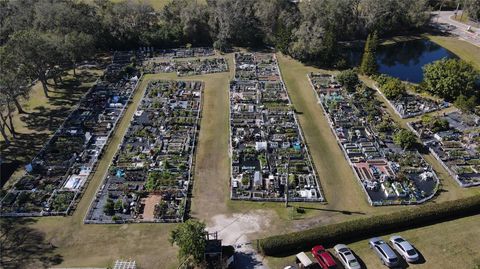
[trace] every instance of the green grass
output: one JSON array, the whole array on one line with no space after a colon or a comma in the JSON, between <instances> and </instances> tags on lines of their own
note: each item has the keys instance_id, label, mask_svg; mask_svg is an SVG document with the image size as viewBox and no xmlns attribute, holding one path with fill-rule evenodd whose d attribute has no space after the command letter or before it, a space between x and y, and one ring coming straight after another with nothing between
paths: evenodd
<instances>
[{"instance_id":1,"label":"green grass","mask_svg":"<svg viewBox=\"0 0 480 269\"><path fill-rule=\"evenodd\" d=\"M426 262L418 264L410 264L409 267L414 268L472 268L476 265L480 265L480 252L478 252L478 244L475 239L480 236L480 225L477 225L480 220L480 216L473 216L424 227L405 231L398 233L411 242L419 251L423 256ZM368 246L368 240L362 240L348 245L368 268L386 268L380 262L378 258ZM278 258L272 257L267 257L268 264L273 268L282 268L287 265L294 263L296 257L292 256ZM393 234L380 235L386 240Z\"/></svg>"},{"instance_id":2,"label":"green grass","mask_svg":"<svg viewBox=\"0 0 480 269\"><path fill-rule=\"evenodd\" d=\"M63 77L63 82L56 87L53 87L53 81L49 81L52 85L49 85L49 99L44 94L41 84L37 83L33 86L28 98L24 99L20 97L19 101L26 114L19 114L18 111L13 112L13 125L18 137L14 139L8 132L10 143L8 146L0 135L0 150L2 154L2 159L7 162L17 161L21 164L3 188L8 188L17 178L23 174L23 165L31 160L55 131L63 122L67 116L102 73L102 70L97 69L77 70L77 77L74 77L72 71L67 72Z\"/></svg>"},{"instance_id":3,"label":"green grass","mask_svg":"<svg viewBox=\"0 0 480 269\"><path fill-rule=\"evenodd\" d=\"M229 200L229 174L230 168L228 151L229 129L228 116L229 107L228 92L228 84L233 74L233 62L232 55L227 55L230 65L231 72L180 78L184 80L201 80L205 82L202 118L195 163L195 178L192 202L192 217L209 222L214 215L221 214L244 213L250 210L265 209L275 212L269 228L262 232L261 237L364 216L389 212L393 210L401 210L402 207L373 207L369 206L363 193L334 138L307 79L307 72L318 72L322 70L306 66L290 58L278 54L281 71L294 106L298 112L298 118L320 179L328 204L294 204L306 208L305 213L295 215L295 220L291 220L291 209L286 209L283 203L260 203ZM32 226L45 234L48 241L57 247L56 252L64 258L61 266L108 266L117 258L134 258L142 268L157 268L159 263L164 268L174 268L177 264L176 249L167 242L169 232L177 225L170 224L83 225L83 218L90 203L117 148L125 133L131 118L142 96L148 81L152 79L180 79L173 74L146 75L133 100L100 161L99 168L92 179L73 216L41 218ZM478 192L472 189L462 190L451 181L440 195L440 200L448 200Z\"/></svg>"},{"instance_id":4,"label":"green grass","mask_svg":"<svg viewBox=\"0 0 480 269\"><path fill-rule=\"evenodd\" d=\"M429 35L424 35L429 39L452 52L462 59L470 63L474 66L480 71L480 47L475 46L468 42L459 39L454 37L443 36Z\"/></svg>"},{"instance_id":5,"label":"green grass","mask_svg":"<svg viewBox=\"0 0 480 269\"><path fill-rule=\"evenodd\" d=\"M57 247L56 254L62 255L63 261L60 266L90 266L94 267L111 265L114 260L120 258L134 258L142 268L158 268L159 263L164 268L176 268L178 262L176 256L177 250L168 243L169 233L177 224L136 224L114 225L83 225L83 219L89 206L128 127L129 123L149 81L157 79L180 79L174 74L159 74L157 75L146 75L134 94L132 103L121 120L99 164L98 168L90 182L73 216L40 218L32 227L44 233L47 240ZM183 80L201 80L205 82L205 87L202 126L200 130L195 173L196 172L192 214L197 218L204 219L215 213L217 209L226 203L228 188L227 184L228 176L228 128L228 98L227 86L232 73L217 73L219 74L185 77L179 78ZM223 105L223 110L216 106ZM224 130L218 133L219 128ZM234 61L229 57L230 63Z\"/></svg>"}]
</instances>

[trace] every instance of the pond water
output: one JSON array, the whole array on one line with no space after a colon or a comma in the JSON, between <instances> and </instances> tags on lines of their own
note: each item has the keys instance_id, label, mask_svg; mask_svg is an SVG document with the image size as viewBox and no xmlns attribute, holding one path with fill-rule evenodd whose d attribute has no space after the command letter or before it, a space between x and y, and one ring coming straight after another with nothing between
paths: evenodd
<instances>
[{"instance_id":1,"label":"pond water","mask_svg":"<svg viewBox=\"0 0 480 269\"><path fill-rule=\"evenodd\" d=\"M423 78L423 72L422 67L427 64L443 58L457 58L453 53L435 43L428 40L419 39L410 41L394 43L395 44L380 46L377 51L377 62L379 66L379 72L385 74L407 81L415 83L421 82Z\"/></svg>"}]
</instances>

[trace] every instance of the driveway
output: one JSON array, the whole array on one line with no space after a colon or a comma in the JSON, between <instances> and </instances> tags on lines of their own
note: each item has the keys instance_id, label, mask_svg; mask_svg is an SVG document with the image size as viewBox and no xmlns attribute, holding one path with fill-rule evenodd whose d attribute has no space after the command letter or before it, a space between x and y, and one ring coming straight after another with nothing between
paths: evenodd
<instances>
[{"instance_id":1,"label":"driveway","mask_svg":"<svg viewBox=\"0 0 480 269\"><path fill-rule=\"evenodd\" d=\"M223 245L232 245L235 249L235 262L233 268L238 269L268 269L268 266L265 264L261 255L257 253L253 245L256 242L249 239L254 234L269 228L270 224L270 212L259 210L254 211L249 211L245 213L241 213L230 215L217 215L213 217L211 224L206 227L209 232L218 232L218 235L221 240Z\"/></svg>"},{"instance_id":2,"label":"driveway","mask_svg":"<svg viewBox=\"0 0 480 269\"><path fill-rule=\"evenodd\" d=\"M455 16L454 11L444 11L440 12L433 12L432 24L437 28L443 32L449 33L476 46L480 47L480 29L475 27L471 27L469 32L468 30L469 25L456 21L451 17Z\"/></svg>"}]
</instances>

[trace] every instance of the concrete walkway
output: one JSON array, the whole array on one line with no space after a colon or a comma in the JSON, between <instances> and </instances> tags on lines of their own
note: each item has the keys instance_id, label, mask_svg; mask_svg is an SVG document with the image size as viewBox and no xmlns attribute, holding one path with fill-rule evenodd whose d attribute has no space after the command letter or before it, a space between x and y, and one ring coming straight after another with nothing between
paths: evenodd
<instances>
[{"instance_id":1,"label":"concrete walkway","mask_svg":"<svg viewBox=\"0 0 480 269\"><path fill-rule=\"evenodd\" d=\"M443 32L449 33L476 46L480 47L480 29L457 21L452 18L455 14L454 11L443 11L441 12L433 12L434 17L432 19L432 24L437 28ZM466 30L470 27L470 31Z\"/></svg>"}]
</instances>

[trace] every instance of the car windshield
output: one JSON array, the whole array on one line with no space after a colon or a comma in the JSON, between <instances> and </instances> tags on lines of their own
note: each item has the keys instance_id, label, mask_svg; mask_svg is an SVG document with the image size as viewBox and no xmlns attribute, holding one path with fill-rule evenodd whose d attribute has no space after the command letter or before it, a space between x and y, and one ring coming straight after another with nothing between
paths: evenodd
<instances>
[{"instance_id":1,"label":"car windshield","mask_svg":"<svg viewBox=\"0 0 480 269\"><path fill-rule=\"evenodd\" d=\"M393 263L397 261L397 258L390 258L389 261Z\"/></svg>"},{"instance_id":2,"label":"car windshield","mask_svg":"<svg viewBox=\"0 0 480 269\"><path fill-rule=\"evenodd\" d=\"M416 253L417 252L413 249L411 249L407 251L407 254L411 255L415 255Z\"/></svg>"},{"instance_id":3,"label":"car windshield","mask_svg":"<svg viewBox=\"0 0 480 269\"><path fill-rule=\"evenodd\" d=\"M396 239L395 240L395 241L399 242L403 242L406 241L402 238L398 238Z\"/></svg>"},{"instance_id":4,"label":"car windshield","mask_svg":"<svg viewBox=\"0 0 480 269\"><path fill-rule=\"evenodd\" d=\"M354 267L359 266L359 264L357 260L350 260L348 263L350 267Z\"/></svg>"}]
</instances>

